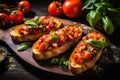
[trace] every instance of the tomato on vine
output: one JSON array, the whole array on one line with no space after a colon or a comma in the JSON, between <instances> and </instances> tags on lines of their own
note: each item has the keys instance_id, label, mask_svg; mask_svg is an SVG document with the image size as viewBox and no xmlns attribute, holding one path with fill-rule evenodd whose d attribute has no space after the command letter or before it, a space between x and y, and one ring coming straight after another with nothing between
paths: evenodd
<instances>
[{"instance_id":1,"label":"tomato on vine","mask_svg":"<svg viewBox=\"0 0 120 80\"><path fill-rule=\"evenodd\" d=\"M25 14L29 12L31 8L31 4L26 0L23 0L19 2L18 5L18 10L20 10Z\"/></svg>"},{"instance_id":2,"label":"tomato on vine","mask_svg":"<svg viewBox=\"0 0 120 80\"><path fill-rule=\"evenodd\" d=\"M48 7L48 11L50 15L55 16L60 16L63 12L63 6L61 2L57 1L54 1L50 3Z\"/></svg>"},{"instance_id":3,"label":"tomato on vine","mask_svg":"<svg viewBox=\"0 0 120 80\"><path fill-rule=\"evenodd\" d=\"M16 24L20 24L23 20L24 16L23 12L19 10L15 10L11 12L9 16L11 22Z\"/></svg>"},{"instance_id":4,"label":"tomato on vine","mask_svg":"<svg viewBox=\"0 0 120 80\"><path fill-rule=\"evenodd\" d=\"M70 18L75 18L77 17L81 14L82 10L81 12L83 5L83 4L82 0L65 0L65 2L63 4L63 11L66 16Z\"/></svg>"},{"instance_id":5,"label":"tomato on vine","mask_svg":"<svg viewBox=\"0 0 120 80\"><path fill-rule=\"evenodd\" d=\"M9 17L6 13L2 12L0 14L0 26L4 26L8 24L9 22Z\"/></svg>"}]
</instances>

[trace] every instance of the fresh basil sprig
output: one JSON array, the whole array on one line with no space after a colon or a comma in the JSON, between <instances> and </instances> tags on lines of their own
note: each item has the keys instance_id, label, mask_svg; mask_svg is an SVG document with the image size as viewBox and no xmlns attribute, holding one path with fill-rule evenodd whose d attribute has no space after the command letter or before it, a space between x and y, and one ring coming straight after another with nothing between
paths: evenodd
<instances>
[{"instance_id":1,"label":"fresh basil sprig","mask_svg":"<svg viewBox=\"0 0 120 80\"><path fill-rule=\"evenodd\" d=\"M64 57L56 58L52 58L51 61L52 64L61 65L66 66L64 67L68 67L68 59L63 56Z\"/></svg>"},{"instance_id":2,"label":"fresh basil sprig","mask_svg":"<svg viewBox=\"0 0 120 80\"><path fill-rule=\"evenodd\" d=\"M114 32L114 28L113 24L111 20L108 16L106 16L102 18L104 24L103 27L107 34L112 34Z\"/></svg>"},{"instance_id":3,"label":"fresh basil sprig","mask_svg":"<svg viewBox=\"0 0 120 80\"><path fill-rule=\"evenodd\" d=\"M120 1L108 0L86 0L86 1L83 7L83 11L84 10L86 9L90 11L88 13L86 17L86 18L90 25L91 26L94 28L96 27L103 27L103 30L109 35L113 34L115 29L113 29L117 26L120 26L120 6L118 5L120 2ZM97 23L101 23L103 25L99 26L96 26ZM116 28L119 29L119 28L120 27ZM101 28L97 28L99 29Z\"/></svg>"},{"instance_id":4,"label":"fresh basil sprig","mask_svg":"<svg viewBox=\"0 0 120 80\"><path fill-rule=\"evenodd\" d=\"M34 20L27 20L23 23L25 24L33 26L37 26L39 24L38 19L39 21L39 17L36 16L32 19Z\"/></svg>"},{"instance_id":5,"label":"fresh basil sprig","mask_svg":"<svg viewBox=\"0 0 120 80\"><path fill-rule=\"evenodd\" d=\"M20 44L17 49L18 51L22 51L27 49L31 47L32 45L32 43L30 42L25 42L21 44Z\"/></svg>"},{"instance_id":6,"label":"fresh basil sprig","mask_svg":"<svg viewBox=\"0 0 120 80\"><path fill-rule=\"evenodd\" d=\"M89 43L94 46L98 48L102 48L108 45L106 41L101 40L97 40L89 39L84 42Z\"/></svg>"}]
</instances>

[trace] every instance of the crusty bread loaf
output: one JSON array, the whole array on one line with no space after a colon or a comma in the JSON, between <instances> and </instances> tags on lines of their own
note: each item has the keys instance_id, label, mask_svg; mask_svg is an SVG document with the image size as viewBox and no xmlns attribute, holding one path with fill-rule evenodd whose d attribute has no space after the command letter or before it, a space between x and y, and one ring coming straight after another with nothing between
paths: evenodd
<instances>
[{"instance_id":1,"label":"crusty bread loaf","mask_svg":"<svg viewBox=\"0 0 120 80\"><path fill-rule=\"evenodd\" d=\"M15 41L21 42L28 41L34 41L38 39L39 39L39 37L45 34L51 32L46 30L47 31L40 31L39 33L24 35L25 34L20 34L19 29L20 28L28 27L32 28L31 25L25 24L21 24L16 26L15 26L11 29L10 30L10 34L11 38ZM63 27L61 20L59 18L51 16L42 16L39 18L44 17L45 17L45 19L53 23L54 24L52 29L50 30L56 30L62 27ZM40 23L43 23L42 19L41 18ZM38 30L39 28L38 27L34 30ZM31 20L32 20L32 19L31 18Z\"/></svg>"},{"instance_id":2,"label":"crusty bread loaf","mask_svg":"<svg viewBox=\"0 0 120 80\"><path fill-rule=\"evenodd\" d=\"M88 37L86 39L86 35L85 37L83 37L81 41L78 43L77 48L76 46L72 53L69 59L69 67L70 71L71 71L76 74L79 74L91 68L95 65L96 61L98 60L102 53L102 51L104 47L100 48L94 55L93 57L88 59L89 60L80 61L80 59L77 61L78 60L73 57L77 52L78 54L79 55L80 54L83 55L84 53L84 48L82 52L81 50L80 53L78 53L77 50L83 47L80 47L85 45L86 46L87 45L92 45L88 43L83 44L82 41L84 41L85 43L85 41ZM101 34L96 32L91 32L93 33L89 33L87 36L90 34L93 35L91 34L96 34L100 35L101 39L100 37L100 40L106 41L105 37ZM91 46L90 47L89 46L89 50L91 47L91 49L90 52L93 53L91 52L95 50L92 49L96 49L94 47L92 48ZM84 56L81 57L84 58ZM81 42L81 45L80 44Z\"/></svg>"},{"instance_id":3,"label":"crusty bread loaf","mask_svg":"<svg viewBox=\"0 0 120 80\"><path fill-rule=\"evenodd\" d=\"M55 33L60 34L61 33L62 35L61 31L64 31L66 32L64 32L66 36L64 37L67 38L67 36L69 35L66 35L70 33L68 32L72 32L72 28L70 31L70 27L71 29L72 27L76 29L77 30L76 33L78 33L77 39L76 37L74 40L70 41L68 41L68 39L65 40L65 43L63 45L56 47L58 48L53 47L50 49L49 49L42 51L39 50L38 46L37 46L40 40L36 41L33 45L32 49L33 57L37 60L45 59L49 59L49 58L57 56L63 53L69 49L74 45L78 43L78 42L81 38L82 34L82 28L80 26L74 25L70 25L66 26L54 32L52 32L52 34ZM55 43L53 42L51 43L50 41L49 44ZM69 30L67 31L64 30L67 29ZM75 34L73 31L73 36ZM57 43L59 43L58 41Z\"/></svg>"}]
</instances>

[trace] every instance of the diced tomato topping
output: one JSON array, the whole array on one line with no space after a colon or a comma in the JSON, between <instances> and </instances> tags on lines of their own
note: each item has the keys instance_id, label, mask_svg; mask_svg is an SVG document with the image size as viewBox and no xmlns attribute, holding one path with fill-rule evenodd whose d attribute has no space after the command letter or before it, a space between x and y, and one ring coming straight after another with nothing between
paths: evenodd
<instances>
[{"instance_id":1,"label":"diced tomato topping","mask_svg":"<svg viewBox=\"0 0 120 80\"><path fill-rule=\"evenodd\" d=\"M93 38L94 36L94 35L90 33L90 34L87 35L88 38Z\"/></svg>"},{"instance_id":2,"label":"diced tomato topping","mask_svg":"<svg viewBox=\"0 0 120 80\"><path fill-rule=\"evenodd\" d=\"M76 31L74 34L75 39L76 37L77 39L79 35Z\"/></svg>"},{"instance_id":3,"label":"diced tomato topping","mask_svg":"<svg viewBox=\"0 0 120 80\"><path fill-rule=\"evenodd\" d=\"M94 51L94 47L91 47L90 50L92 53Z\"/></svg>"},{"instance_id":4,"label":"diced tomato topping","mask_svg":"<svg viewBox=\"0 0 120 80\"><path fill-rule=\"evenodd\" d=\"M90 52L86 51L85 50L84 55L85 59L87 60L91 59L92 55Z\"/></svg>"},{"instance_id":5,"label":"diced tomato topping","mask_svg":"<svg viewBox=\"0 0 120 80\"><path fill-rule=\"evenodd\" d=\"M80 53L82 52L82 49L79 47L78 46L77 52Z\"/></svg>"},{"instance_id":6,"label":"diced tomato topping","mask_svg":"<svg viewBox=\"0 0 120 80\"><path fill-rule=\"evenodd\" d=\"M56 43L52 43L52 46L55 48L59 47L58 46L58 44Z\"/></svg>"},{"instance_id":7,"label":"diced tomato topping","mask_svg":"<svg viewBox=\"0 0 120 80\"><path fill-rule=\"evenodd\" d=\"M49 24L49 20L47 19L44 20L45 25L48 25Z\"/></svg>"},{"instance_id":8,"label":"diced tomato topping","mask_svg":"<svg viewBox=\"0 0 120 80\"><path fill-rule=\"evenodd\" d=\"M47 25L46 28L47 31L50 31L51 30L50 26Z\"/></svg>"},{"instance_id":9,"label":"diced tomato topping","mask_svg":"<svg viewBox=\"0 0 120 80\"><path fill-rule=\"evenodd\" d=\"M80 56L79 56L76 61L77 62L79 63L83 62L83 58Z\"/></svg>"},{"instance_id":10,"label":"diced tomato topping","mask_svg":"<svg viewBox=\"0 0 120 80\"><path fill-rule=\"evenodd\" d=\"M39 22L43 22L45 18L45 16L41 16L39 19Z\"/></svg>"},{"instance_id":11,"label":"diced tomato topping","mask_svg":"<svg viewBox=\"0 0 120 80\"><path fill-rule=\"evenodd\" d=\"M39 51L42 52L45 50L45 42L42 42L39 46Z\"/></svg>"},{"instance_id":12,"label":"diced tomato topping","mask_svg":"<svg viewBox=\"0 0 120 80\"><path fill-rule=\"evenodd\" d=\"M27 31L23 31L21 32L25 35L29 35L29 32Z\"/></svg>"},{"instance_id":13,"label":"diced tomato topping","mask_svg":"<svg viewBox=\"0 0 120 80\"><path fill-rule=\"evenodd\" d=\"M73 36L69 34L68 37L71 42L72 40L73 42L74 38Z\"/></svg>"},{"instance_id":14,"label":"diced tomato topping","mask_svg":"<svg viewBox=\"0 0 120 80\"><path fill-rule=\"evenodd\" d=\"M81 55L79 53L75 53L71 56L76 60L78 57L79 56Z\"/></svg>"},{"instance_id":15,"label":"diced tomato topping","mask_svg":"<svg viewBox=\"0 0 120 80\"><path fill-rule=\"evenodd\" d=\"M79 53L76 53L71 56L75 59L75 61L78 63L83 62L83 58L82 57Z\"/></svg>"},{"instance_id":16,"label":"diced tomato topping","mask_svg":"<svg viewBox=\"0 0 120 80\"><path fill-rule=\"evenodd\" d=\"M82 41L78 44L81 46L85 45L85 43L86 42Z\"/></svg>"},{"instance_id":17,"label":"diced tomato topping","mask_svg":"<svg viewBox=\"0 0 120 80\"><path fill-rule=\"evenodd\" d=\"M18 27L18 31L21 35L21 32L22 28L20 27Z\"/></svg>"},{"instance_id":18,"label":"diced tomato topping","mask_svg":"<svg viewBox=\"0 0 120 80\"><path fill-rule=\"evenodd\" d=\"M51 28L55 25L51 22L49 22L48 26L50 26L50 28Z\"/></svg>"},{"instance_id":19,"label":"diced tomato topping","mask_svg":"<svg viewBox=\"0 0 120 80\"><path fill-rule=\"evenodd\" d=\"M60 35L59 38L60 38L60 42L65 42L65 37L62 35Z\"/></svg>"},{"instance_id":20,"label":"diced tomato topping","mask_svg":"<svg viewBox=\"0 0 120 80\"><path fill-rule=\"evenodd\" d=\"M43 29L43 25L39 24L41 25L37 26L41 29Z\"/></svg>"}]
</instances>

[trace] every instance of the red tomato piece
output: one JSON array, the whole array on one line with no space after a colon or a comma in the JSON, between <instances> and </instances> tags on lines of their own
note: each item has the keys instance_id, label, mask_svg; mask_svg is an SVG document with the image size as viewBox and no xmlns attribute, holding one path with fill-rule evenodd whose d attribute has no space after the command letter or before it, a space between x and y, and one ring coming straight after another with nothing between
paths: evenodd
<instances>
[{"instance_id":1,"label":"red tomato piece","mask_svg":"<svg viewBox=\"0 0 120 80\"><path fill-rule=\"evenodd\" d=\"M79 16L81 14L82 10L81 11L83 4L82 0L65 0L65 2L63 4L63 11L66 16L70 18L75 18Z\"/></svg>"},{"instance_id":2,"label":"red tomato piece","mask_svg":"<svg viewBox=\"0 0 120 80\"><path fill-rule=\"evenodd\" d=\"M59 47L58 46L58 44L56 43L52 43L52 46L55 48Z\"/></svg>"},{"instance_id":3,"label":"red tomato piece","mask_svg":"<svg viewBox=\"0 0 120 80\"><path fill-rule=\"evenodd\" d=\"M18 3L18 10L20 10L25 14L29 12L31 8L31 5L29 1L25 0L21 1Z\"/></svg>"},{"instance_id":4,"label":"red tomato piece","mask_svg":"<svg viewBox=\"0 0 120 80\"><path fill-rule=\"evenodd\" d=\"M22 12L19 10L15 10L11 12L9 16L9 17L12 22L16 24L20 24L23 20L24 16L23 12Z\"/></svg>"},{"instance_id":5,"label":"red tomato piece","mask_svg":"<svg viewBox=\"0 0 120 80\"><path fill-rule=\"evenodd\" d=\"M39 51L43 52L45 49L45 42L42 42L39 46Z\"/></svg>"},{"instance_id":6,"label":"red tomato piece","mask_svg":"<svg viewBox=\"0 0 120 80\"><path fill-rule=\"evenodd\" d=\"M63 6L61 2L57 1L54 1L50 3L48 7L48 11L50 15L55 16L60 16L63 12Z\"/></svg>"},{"instance_id":7,"label":"red tomato piece","mask_svg":"<svg viewBox=\"0 0 120 80\"><path fill-rule=\"evenodd\" d=\"M86 60L87 60L91 59L92 55L90 52L86 51L85 51L84 55Z\"/></svg>"},{"instance_id":8,"label":"red tomato piece","mask_svg":"<svg viewBox=\"0 0 120 80\"><path fill-rule=\"evenodd\" d=\"M0 26L6 26L9 22L9 16L5 13L0 13Z\"/></svg>"}]
</instances>

